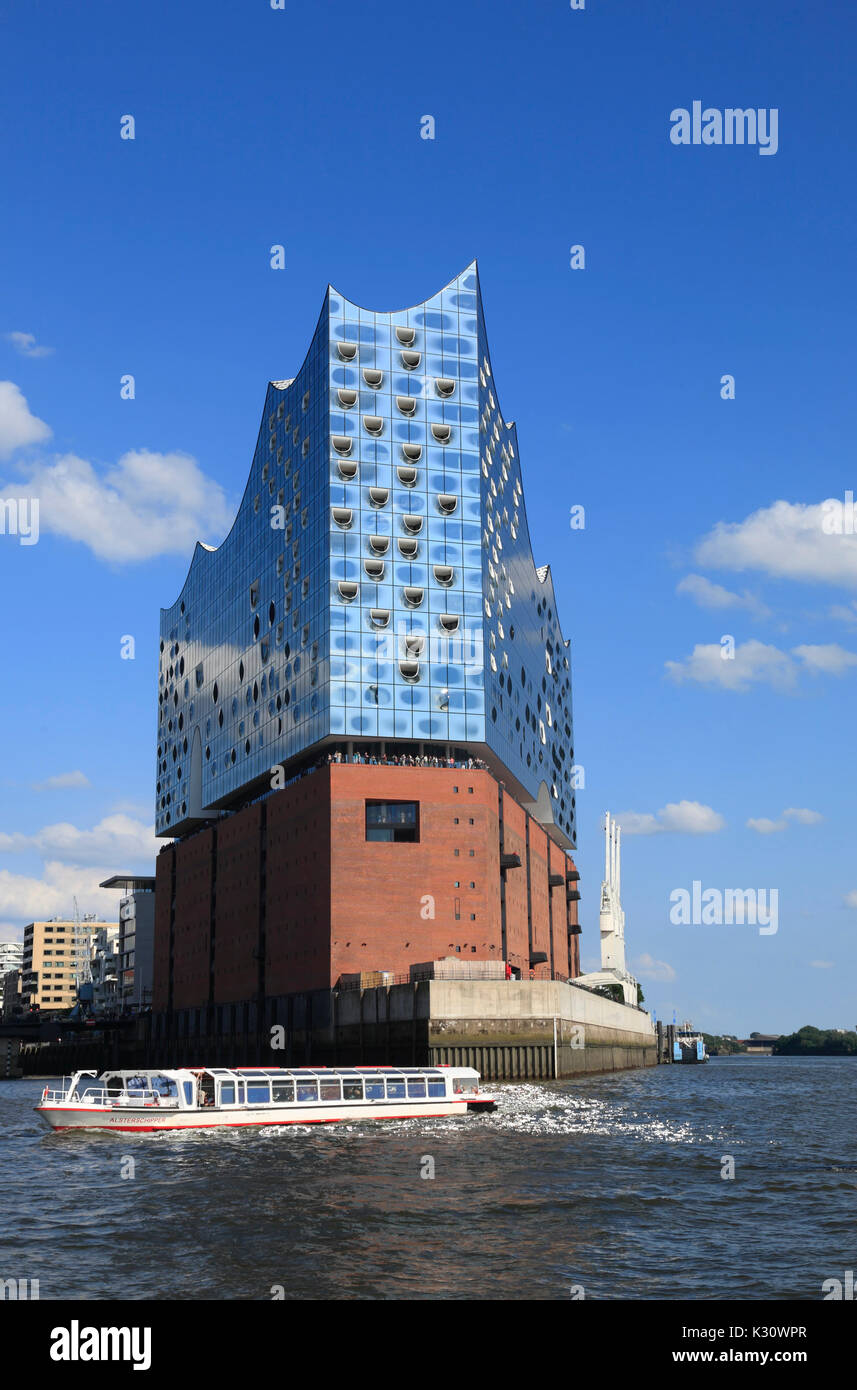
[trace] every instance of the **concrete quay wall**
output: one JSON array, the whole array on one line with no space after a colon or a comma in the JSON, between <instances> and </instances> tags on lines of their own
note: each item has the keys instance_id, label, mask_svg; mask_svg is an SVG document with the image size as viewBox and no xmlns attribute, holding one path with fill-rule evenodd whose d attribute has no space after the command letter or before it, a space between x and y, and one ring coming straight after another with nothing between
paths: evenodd
<instances>
[{"instance_id":1,"label":"concrete quay wall","mask_svg":"<svg viewBox=\"0 0 857 1390\"><path fill-rule=\"evenodd\" d=\"M475 1066L487 1080L564 1077L657 1065L657 1047L654 1027L648 1014L578 987L555 981L433 981L341 992L336 996L328 1040L341 1063L378 1060Z\"/></svg>"}]
</instances>

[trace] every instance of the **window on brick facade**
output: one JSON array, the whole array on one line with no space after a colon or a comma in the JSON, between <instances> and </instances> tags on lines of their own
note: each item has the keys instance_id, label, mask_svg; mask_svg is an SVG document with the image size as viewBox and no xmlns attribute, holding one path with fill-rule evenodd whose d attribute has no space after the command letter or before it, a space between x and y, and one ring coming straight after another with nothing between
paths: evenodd
<instances>
[{"instance_id":1,"label":"window on brick facade","mask_svg":"<svg viewBox=\"0 0 857 1390\"><path fill-rule=\"evenodd\" d=\"M367 841L408 842L419 842L419 802L386 802L366 801L366 828L365 833Z\"/></svg>"}]
</instances>

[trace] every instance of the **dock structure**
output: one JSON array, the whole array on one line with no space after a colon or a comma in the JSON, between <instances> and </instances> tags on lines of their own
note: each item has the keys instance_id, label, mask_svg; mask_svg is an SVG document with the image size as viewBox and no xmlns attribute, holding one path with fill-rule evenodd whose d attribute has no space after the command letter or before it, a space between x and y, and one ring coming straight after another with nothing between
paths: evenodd
<instances>
[{"instance_id":1,"label":"dock structure","mask_svg":"<svg viewBox=\"0 0 857 1390\"><path fill-rule=\"evenodd\" d=\"M581 987L558 981L474 980L430 980L296 994L269 1001L262 1027L239 1011L226 1032L216 1031L213 1019L200 1018L200 1032L169 1027L164 1015L141 1017L135 1033L119 1032L99 1045L90 1040L23 1049L25 1072L41 1075L78 1068L139 1065L173 1067L194 1064L203 1056L213 1065L426 1065L465 1065L475 1067L486 1081L551 1080L657 1065L658 1039L649 1014Z\"/></svg>"}]
</instances>

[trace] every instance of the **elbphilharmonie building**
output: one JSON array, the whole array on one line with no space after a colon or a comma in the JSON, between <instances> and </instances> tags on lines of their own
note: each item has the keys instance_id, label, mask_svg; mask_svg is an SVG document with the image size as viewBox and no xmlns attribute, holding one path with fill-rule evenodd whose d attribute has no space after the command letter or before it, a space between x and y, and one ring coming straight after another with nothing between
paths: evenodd
<instances>
[{"instance_id":1,"label":"elbphilharmonie building","mask_svg":"<svg viewBox=\"0 0 857 1390\"><path fill-rule=\"evenodd\" d=\"M363 844L428 843L427 794L404 779L433 774L441 802L456 768L469 767L494 788L498 866L503 857L503 795L528 827L521 841L529 865L530 840L542 847L551 949L533 948L538 889L527 866L528 940L519 968L566 978L572 969L564 897L559 950L554 939L551 887L566 887L575 839L575 791L569 648L561 629L550 571L532 558L516 429L503 418L491 364L476 262L425 302L394 313L362 308L329 287L305 360L293 379L269 381L246 489L231 532L217 549L198 543L182 593L161 617L156 832L171 841L172 875L182 846L209 834L213 858L234 817L260 805L267 827L298 778L321 763L339 775L359 761L361 778L376 777L359 791ZM325 934L336 912L337 797L331 782L325 795L326 886L315 902L316 915L327 900ZM458 920L494 919L495 939L466 943L468 954L498 952L510 959L498 867L497 902ZM210 904L209 967L190 994L220 995L213 939L225 950ZM373 969L437 945L426 941L385 951L375 943ZM329 955L322 977L355 959ZM272 924L270 903L264 912L268 959ZM250 971L251 993L269 992ZM395 798L381 778L399 777ZM306 971L279 978L278 991ZM265 878L271 878L270 844L266 845Z\"/></svg>"}]
</instances>

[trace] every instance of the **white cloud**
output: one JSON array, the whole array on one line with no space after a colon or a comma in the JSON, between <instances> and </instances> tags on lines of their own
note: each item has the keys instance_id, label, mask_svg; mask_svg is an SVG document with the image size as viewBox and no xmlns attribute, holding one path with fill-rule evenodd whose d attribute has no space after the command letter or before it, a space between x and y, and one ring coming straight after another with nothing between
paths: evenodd
<instances>
[{"instance_id":1,"label":"white cloud","mask_svg":"<svg viewBox=\"0 0 857 1390\"><path fill-rule=\"evenodd\" d=\"M690 574L681 580L676 588L676 594L687 595L701 607L712 610L733 609L746 609L760 617L769 616L770 610L748 591L738 594L697 574Z\"/></svg>"},{"instance_id":2,"label":"white cloud","mask_svg":"<svg viewBox=\"0 0 857 1390\"><path fill-rule=\"evenodd\" d=\"M44 790L89 787L91 784L85 774L79 770L60 774L48 778L43 782L31 784L33 789L39 791Z\"/></svg>"},{"instance_id":3,"label":"white cloud","mask_svg":"<svg viewBox=\"0 0 857 1390\"><path fill-rule=\"evenodd\" d=\"M155 838L154 827L122 814L114 814L103 819L91 830L82 830L69 823L59 823L45 827L32 835L20 833L0 834L0 853L22 853L35 851L50 859L59 859L77 866L104 863L115 865L111 872L130 870L141 861L152 864L162 842Z\"/></svg>"},{"instance_id":4,"label":"white cloud","mask_svg":"<svg viewBox=\"0 0 857 1390\"><path fill-rule=\"evenodd\" d=\"M649 813L623 812L615 817L626 835L645 835L664 832L695 834L716 833L725 826L724 818L711 808L698 802L684 800L677 803L669 803L655 814Z\"/></svg>"},{"instance_id":5,"label":"white cloud","mask_svg":"<svg viewBox=\"0 0 857 1390\"><path fill-rule=\"evenodd\" d=\"M751 818L746 821L747 826L761 834L770 834L779 832L787 829L787 823L785 820L775 821L764 817L759 818Z\"/></svg>"},{"instance_id":6,"label":"white cloud","mask_svg":"<svg viewBox=\"0 0 857 1390\"><path fill-rule=\"evenodd\" d=\"M28 467L27 490L40 498L40 523L42 532L49 531L87 545L97 557L114 563L140 561L166 554L188 555L200 535L221 538L234 520L221 486L204 474L195 459L185 454L137 450L124 453L115 466L99 473L88 461L71 454Z\"/></svg>"},{"instance_id":7,"label":"white cloud","mask_svg":"<svg viewBox=\"0 0 857 1390\"><path fill-rule=\"evenodd\" d=\"M675 970L668 963L657 960L648 954L642 954L633 964L633 972L635 976L641 979L659 982L673 982L677 978Z\"/></svg>"},{"instance_id":8,"label":"white cloud","mask_svg":"<svg viewBox=\"0 0 857 1390\"><path fill-rule=\"evenodd\" d=\"M42 358L53 354L54 348L38 345L35 336L29 333L14 331L5 335L6 339L15 349L21 355L28 358Z\"/></svg>"},{"instance_id":9,"label":"white cloud","mask_svg":"<svg viewBox=\"0 0 857 1390\"><path fill-rule=\"evenodd\" d=\"M697 545L695 555L698 563L709 568L719 568L737 571L758 570L772 577L814 582L857 586L857 535L831 534L824 530L825 521L829 525L829 509L824 503L806 504L778 500L769 507L760 509L738 523L719 522Z\"/></svg>"},{"instance_id":10,"label":"white cloud","mask_svg":"<svg viewBox=\"0 0 857 1390\"><path fill-rule=\"evenodd\" d=\"M808 825L820 823L824 818L821 813L805 808L787 808L782 812L783 816L797 821L799 824Z\"/></svg>"},{"instance_id":11,"label":"white cloud","mask_svg":"<svg viewBox=\"0 0 857 1390\"><path fill-rule=\"evenodd\" d=\"M77 897L81 913L96 913L103 918L114 920L118 917L118 895L99 888L98 883L116 872L116 864L108 862L99 868L79 868L56 862L49 862L45 864L43 878L28 877L0 870L0 915L24 923L55 916L70 917L73 911L73 898Z\"/></svg>"},{"instance_id":12,"label":"white cloud","mask_svg":"<svg viewBox=\"0 0 857 1390\"><path fill-rule=\"evenodd\" d=\"M820 969L829 969L833 968L834 964L833 962L821 960L814 960L810 962L811 968Z\"/></svg>"},{"instance_id":13,"label":"white cloud","mask_svg":"<svg viewBox=\"0 0 857 1390\"><path fill-rule=\"evenodd\" d=\"M792 649L795 656L804 663L807 670L814 674L842 675L851 667L857 665L857 655L834 643L819 645L802 645Z\"/></svg>"},{"instance_id":14,"label":"white cloud","mask_svg":"<svg viewBox=\"0 0 857 1390\"><path fill-rule=\"evenodd\" d=\"M49 439L52 432L49 426L30 412L26 399L18 386L10 381L0 381L0 458L7 458L17 449Z\"/></svg>"},{"instance_id":15,"label":"white cloud","mask_svg":"<svg viewBox=\"0 0 857 1390\"><path fill-rule=\"evenodd\" d=\"M852 625L857 625L857 599L852 599L848 605L833 604L829 611L829 616L837 620L843 621Z\"/></svg>"},{"instance_id":16,"label":"white cloud","mask_svg":"<svg viewBox=\"0 0 857 1390\"><path fill-rule=\"evenodd\" d=\"M857 890L852 890L846 894L843 901L846 906L857 909Z\"/></svg>"},{"instance_id":17,"label":"white cloud","mask_svg":"<svg viewBox=\"0 0 857 1390\"><path fill-rule=\"evenodd\" d=\"M793 687L796 677L795 663L789 655L772 645L752 639L735 645L733 657L724 657L725 649L718 643L696 645L691 655L682 661L666 661L665 666L671 679L678 683L688 682L715 687L735 692L745 692L754 684L766 684L783 691Z\"/></svg>"}]
</instances>

